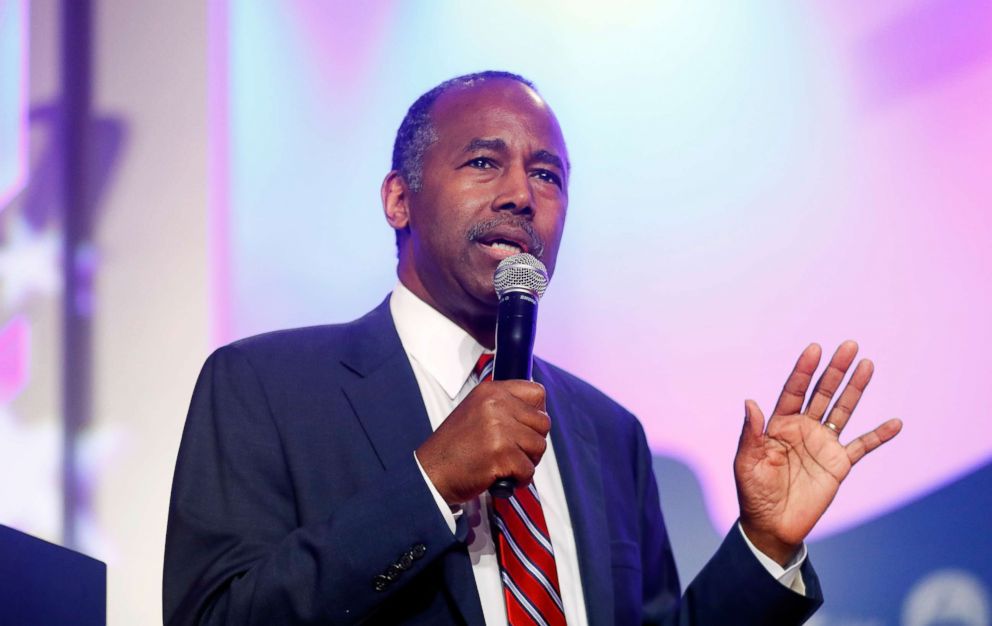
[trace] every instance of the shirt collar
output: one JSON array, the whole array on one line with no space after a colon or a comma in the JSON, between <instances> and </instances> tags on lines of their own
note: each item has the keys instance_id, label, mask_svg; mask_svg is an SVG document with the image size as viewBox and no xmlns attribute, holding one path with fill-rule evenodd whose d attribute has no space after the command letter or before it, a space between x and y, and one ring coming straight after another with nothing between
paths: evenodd
<instances>
[{"instance_id":1,"label":"shirt collar","mask_svg":"<svg viewBox=\"0 0 992 626\"><path fill-rule=\"evenodd\" d=\"M390 309L398 335L405 351L411 359L416 360L435 380L452 400L456 397L471 373L480 355L487 350L457 325L414 294L399 282L390 296Z\"/></svg>"}]
</instances>

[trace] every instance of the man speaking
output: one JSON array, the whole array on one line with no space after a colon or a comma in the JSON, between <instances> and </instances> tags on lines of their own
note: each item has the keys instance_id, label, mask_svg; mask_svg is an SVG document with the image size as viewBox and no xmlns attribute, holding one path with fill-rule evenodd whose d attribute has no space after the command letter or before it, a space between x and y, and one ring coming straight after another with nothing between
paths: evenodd
<instances>
[{"instance_id":1,"label":"man speaking","mask_svg":"<svg viewBox=\"0 0 992 626\"><path fill-rule=\"evenodd\" d=\"M757 404L748 400L735 465L741 519L684 594L679 586L643 430L631 414L585 382L537 358L532 380L494 380L488 375L498 319L493 274L501 260L520 252L535 256L552 276L566 217L570 168L565 142L551 109L528 80L503 72L484 72L450 79L423 95L411 106L397 133L391 170L382 184L383 213L397 235L399 284L381 305L354 323L274 332L222 347L206 361L194 393L176 466L165 555L164 613L167 624L387 624L586 625L626 624L773 625L803 623L823 600L803 543L857 460L897 434L902 424L894 419L844 445L838 440L873 372L870 361L860 361L841 391L858 349L853 342L841 344L805 400L822 354L815 344L803 350L767 423ZM516 483L511 497L493 497L488 490L500 478Z\"/></svg>"}]
</instances>

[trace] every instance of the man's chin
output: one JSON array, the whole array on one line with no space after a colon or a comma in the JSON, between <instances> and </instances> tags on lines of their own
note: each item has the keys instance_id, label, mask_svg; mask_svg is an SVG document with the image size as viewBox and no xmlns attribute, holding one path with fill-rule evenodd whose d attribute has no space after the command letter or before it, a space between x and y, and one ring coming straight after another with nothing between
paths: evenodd
<instances>
[{"instance_id":1,"label":"man's chin","mask_svg":"<svg viewBox=\"0 0 992 626\"><path fill-rule=\"evenodd\" d=\"M475 278L472 282L470 288L466 290L479 314L484 315L488 314L495 315L498 305L498 300L493 283L493 279L491 274L483 269Z\"/></svg>"}]
</instances>

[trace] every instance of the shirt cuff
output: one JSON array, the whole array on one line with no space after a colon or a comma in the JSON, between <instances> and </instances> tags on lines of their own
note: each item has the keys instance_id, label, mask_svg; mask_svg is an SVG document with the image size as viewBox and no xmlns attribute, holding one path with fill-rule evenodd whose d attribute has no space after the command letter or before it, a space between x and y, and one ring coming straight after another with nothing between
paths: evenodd
<instances>
[{"instance_id":1,"label":"shirt cuff","mask_svg":"<svg viewBox=\"0 0 992 626\"><path fill-rule=\"evenodd\" d=\"M807 557L807 548L804 542L798 551L784 568L778 563L755 547L744 532L739 521L737 526L747 546L769 574L786 587L799 594L805 596L805 584L801 572L801 567Z\"/></svg>"},{"instance_id":2,"label":"shirt cuff","mask_svg":"<svg viewBox=\"0 0 992 626\"><path fill-rule=\"evenodd\" d=\"M414 452L415 461L420 472L431 493L442 516L445 520L450 530L454 534L456 531L456 521L462 512L461 507L457 506L449 506L442 497L427 475L419 461L419 460Z\"/></svg>"}]
</instances>

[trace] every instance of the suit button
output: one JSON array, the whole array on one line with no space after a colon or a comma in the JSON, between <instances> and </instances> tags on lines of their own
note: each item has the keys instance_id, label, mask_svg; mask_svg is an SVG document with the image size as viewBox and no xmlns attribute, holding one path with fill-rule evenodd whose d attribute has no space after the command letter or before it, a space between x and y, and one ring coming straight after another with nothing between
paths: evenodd
<instances>
[{"instance_id":1,"label":"suit button","mask_svg":"<svg viewBox=\"0 0 992 626\"><path fill-rule=\"evenodd\" d=\"M411 551L410 551L414 559L420 559L425 555L426 551L426 546L423 544L417 544L412 547Z\"/></svg>"},{"instance_id":2,"label":"suit button","mask_svg":"<svg viewBox=\"0 0 992 626\"><path fill-rule=\"evenodd\" d=\"M400 567L396 564L392 564L386 568L384 574L385 578L389 581L393 581L400 575L401 571Z\"/></svg>"},{"instance_id":3,"label":"suit button","mask_svg":"<svg viewBox=\"0 0 992 626\"><path fill-rule=\"evenodd\" d=\"M373 586L376 592L380 592L384 591L391 581L384 575L377 575L373 580Z\"/></svg>"},{"instance_id":4,"label":"suit button","mask_svg":"<svg viewBox=\"0 0 992 626\"><path fill-rule=\"evenodd\" d=\"M400 558L397 564L400 569L404 570L408 570L412 565L414 559L411 552L405 552Z\"/></svg>"}]
</instances>

